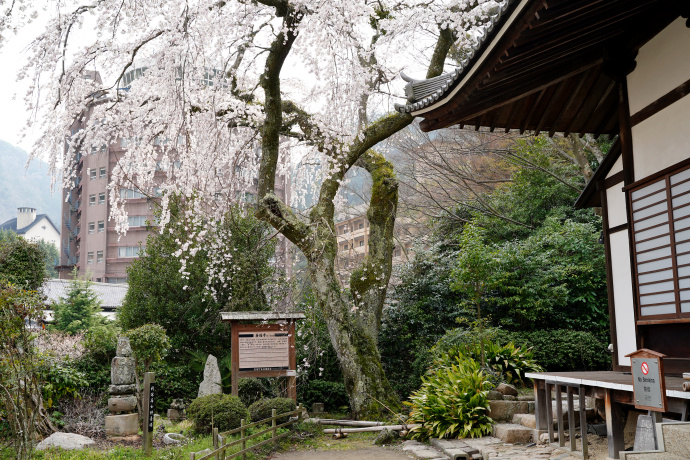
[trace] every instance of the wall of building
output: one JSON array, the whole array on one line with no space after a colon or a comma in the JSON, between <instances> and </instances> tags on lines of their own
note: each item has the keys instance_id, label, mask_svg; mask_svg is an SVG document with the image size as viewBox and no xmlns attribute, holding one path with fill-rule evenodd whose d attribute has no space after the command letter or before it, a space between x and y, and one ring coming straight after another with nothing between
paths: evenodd
<instances>
[{"instance_id":1,"label":"wall of building","mask_svg":"<svg viewBox=\"0 0 690 460\"><path fill-rule=\"evenodd\" d=\"M60 247L60 234L56 231L54 227L47 218L43 217L37 221L33 227L24 233L24 237L28 240L42 240L53 244L58 250Z\"/></svg>"}]
</instances>

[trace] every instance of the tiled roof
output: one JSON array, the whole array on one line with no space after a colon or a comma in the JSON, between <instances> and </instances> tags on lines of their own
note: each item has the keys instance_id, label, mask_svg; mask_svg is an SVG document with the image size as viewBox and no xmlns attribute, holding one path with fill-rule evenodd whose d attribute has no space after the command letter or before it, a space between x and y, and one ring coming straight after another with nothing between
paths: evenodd
<instances>
[{"instance_id":1,"label":"tiled roof","mask_svg":"<svg viewBox=\"0 0 690 460\"><path fill-rule=\"evenodd\" d=\"M122 304L123 300L128 288L128 284L94 283L91 284L91 289L96 293L100 300L103 309L112 309L119 308ZM56 303L62 298L66 296L69 289L70 280L56 279L48 279L43 286L43 292L48 298L48 302L52 304Z\"/></svg>"},{"instance_id":2,"label":"tiled roof","mask_svg":"<svg viewBox=\"0 0 690 460\"><path fill-rule=\"evenodd\" d=\"M423 109L431 105L440 99L461 80L477 60L483 47L487 45L500 29L499 24L509 16L506 12L518 1L515 0L504 0L499 6L496 14L490 17L488 22L479 28L478 34L471 45L465 58L455 70L430 79L416 80L409 77L403 73L401 77L408 82L404 89L408 100L408 104L395 104L395 109L402 113L409 113Z\"/></svg>"},{"instance_id":3,"label":"tiled roof","mask_svg":"<svg viewBox=\"0 0 690 460\"><path fill-rule=\"evenodd\" d=\"M17 218L11 219L0 225L0 230L10 230L15 232L20 235L24 234L40 222L45 217L48 221L55 229L59 235L60 231L56 225L52 221L47 214L38 214L33 222L29 225L21 229L17 229Z\"/></svg>"}]
</instances>

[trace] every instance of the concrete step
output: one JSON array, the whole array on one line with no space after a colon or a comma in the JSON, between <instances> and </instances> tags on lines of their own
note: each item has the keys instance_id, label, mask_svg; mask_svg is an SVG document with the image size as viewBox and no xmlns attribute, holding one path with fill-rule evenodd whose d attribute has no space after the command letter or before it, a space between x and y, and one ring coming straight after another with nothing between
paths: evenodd
<instances>
[{"instance_id":1,"label":"concrete step","mask_svg":"<svg viewBox=\"0 0 690 460\"><path fill-rule=\"evenodd\" d=\"M518 443L528 443L532 442L533 434L533 430L524 426L512 423L506 423L504 424L495 424L493 431L493 436L505 442L513 444Z\"/></svg>"},{"instance_id":2,"label":"concrete step","mask_svg":"<svg viewBox=\"0 0 690 460\"><path fill-rule=\"evenodd\" d=\"M521 425L532 429L536 429L536 416L533 414L515 414L512 419L513 424Z\"/></svg>"},{"instance_id":3,"label":"concrete step","mask_svg":"<svg viewBox=\"0 0 690 460\"><path fill-rule=\"evenodd\" d=\"M430 443L433 447L442 452L452 460L463 459L482 459L481 453L475 448L471 447L462 440L458 439L443 439L431 438Z\"/></svg>"},{"instance_id":4,"label":"concrete step","mask_svg":"<svg viewBox=\"0 0 690 460\"><path fill-rule=\"evenodd\" d=\"M510 422L515 414L521 414L534 413L534 401L518 401L496 400L489 401L490 407L488 415L495 421L505 421Z\"/></svg>"},{"instance_id":5,"label":"concrete step","mask_svg":"<svg viewBox=\"0 0 690 460\"><path fill-rule=\"evenodd\" d=\"M413 455L417 458L427 460L448 460L449 457L428 444L424 444L413 440L403 441L403 451L409 453Z\"/></svg>"}]
</instances>

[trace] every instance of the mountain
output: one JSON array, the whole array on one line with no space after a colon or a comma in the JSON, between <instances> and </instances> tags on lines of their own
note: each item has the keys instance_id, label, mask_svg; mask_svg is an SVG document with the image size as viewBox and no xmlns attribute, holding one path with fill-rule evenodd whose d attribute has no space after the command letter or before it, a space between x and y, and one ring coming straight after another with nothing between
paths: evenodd
<instances>
[{"instance_id":1,"label":"mountain","mask_svg":"<svg viewBox=\"0 0 690 460\"><path fill-rule=\"evenodd\" d=\"M32 207L37 209L37 214L47 214L59 229L61 222L61 191L59 188L51 197L50 184L50 177L48 173L48 165L40 160L33 159L28 168L24 168L28 158L27 152L6 142L0 140L0 224L17 216L17 207Z\"/></svg>"}]
</instances>

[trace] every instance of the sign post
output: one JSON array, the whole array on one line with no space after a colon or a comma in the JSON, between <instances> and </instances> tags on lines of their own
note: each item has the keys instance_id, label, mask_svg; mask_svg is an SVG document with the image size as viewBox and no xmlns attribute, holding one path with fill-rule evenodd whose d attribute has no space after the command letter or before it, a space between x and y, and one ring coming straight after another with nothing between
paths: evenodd
<instances>
[{"instance_id":1,"label":"sign post","mask_svg":"<svg viewBox=\"0 0 690 460\"><path fill-rule=\"evenodd\" d=\"M306 318L303 312L284 313L272 312L221 312L221 320L231 322L232 394L238 396L238 379L242 377L287 377L287 384L288 396L296 401L296 367L295 324L296 320Z\"/></svg>"},{"instance_id":2,"label":"sign post","mask_svg":"<svg viewBox=\"0 0 690 460\"><path fill-rule=\"evenodd\" d=\"M143 427L143 451L148 457L152 452L152 445L154 433L154 418L155 396L155 373L151 372L146 372L144 376L143 411L144 424Z\"/></svg>"},{"instance_id":3,"label":"sign post","mask_svg":"<svg viewBox=\"0 0 690 460\"><path fill-rule=\"evenodd\" d=\"M667 403L663 363L663 359L666 355L647 349L641 349L625 356L631 358L631 371L633 382L635 406L638 409L660 412L667 412Z\"/></svg>"}]
</instances>

